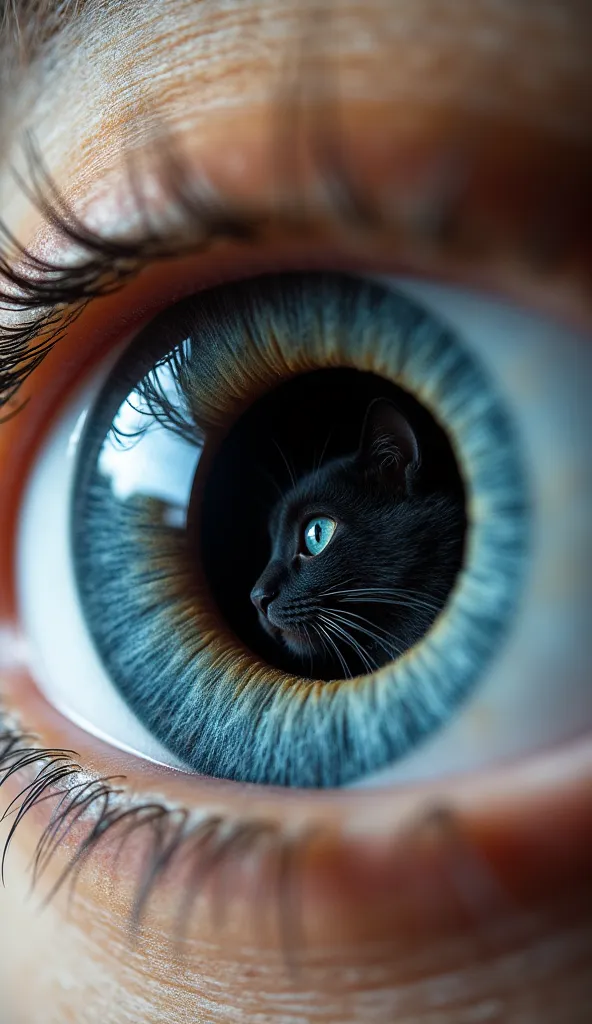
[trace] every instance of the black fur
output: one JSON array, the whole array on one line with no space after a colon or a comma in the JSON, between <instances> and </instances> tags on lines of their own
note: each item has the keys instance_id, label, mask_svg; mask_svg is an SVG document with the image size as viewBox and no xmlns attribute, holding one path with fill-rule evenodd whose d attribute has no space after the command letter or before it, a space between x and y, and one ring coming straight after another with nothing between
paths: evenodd
<instances>
[{"instance_id":1,"label":"black fur","mask_svg":"<svg viewBox=\"0 0 592 1024\"><path fill-rule=\"evenodd\" d=\"M411 427L391 403L379 398L368 410L358 451L350 456L333 460L297 481L274 508L270 518L271 558L250 594L265 632L306 667L314 678L339 678L373 670L403 653L425 633L443 606L461 564L465 521L462 503L444 494L417 494L415 484L420 472L421 455ZM308 555L303 539L306 524L315 516L326 516L338 523L332 538L321 554Z\"/></svg>"}]
</instances>

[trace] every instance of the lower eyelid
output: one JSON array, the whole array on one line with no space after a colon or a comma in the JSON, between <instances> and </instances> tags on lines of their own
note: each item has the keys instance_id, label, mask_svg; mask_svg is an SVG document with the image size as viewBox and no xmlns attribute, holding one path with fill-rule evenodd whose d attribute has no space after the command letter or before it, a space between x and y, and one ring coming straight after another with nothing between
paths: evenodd
<instances>
[{"instance_id":1,"label":"lower eyelid","mask_svg":"<svg viewBox=\"0 0 592 1024\"><path fill-rule=\"evenodd\" d=\"M72 723L52 707L25 672L5 670L0 677L2 684L2 710L23 723L22 730L38 737L44 746L75 751L85 771L99 775L117 772L135 793L157 793L174 807L185 803L188 808L212 807L230 812L237 807L243 811L247 800L252 814L265 814L277 820L289 820L295 824L327 821L327 813L332 823L343 822L346 831L353 835L384 837L418 809L450 800L460 806L478 807L482 800L486 810L496 814L499 804L521 791L530 804L549 797L572 784L592 784L592 742L588 735L545 752L514 760L509 764L469 774L453 774L445 778L359 790L347 788L318 790L264 786L212 778L157 765L131 754L126 754L95 738ZM392 807L392 813L384 815L384 807Z\"/></svg>"},{"instance_id":2,"label":"lower eyelid","mask_svg":"<svg viewBox=\"0 0 592 1024\"><path fill-rule=\"evenodd\" d=\"M233 852L232 840L216 863L192 913L198 934L221 942L225 934L217 913L224 919L231 906L246 908L244 928L253 929L252 902L256 895L258 930L248 938L259 942L268 927L275 936L294 899L299 909L280 942L350 944L402 939L408 954L413 946L439 950L444 935L468 933L493 937L498 920L513 941L557 932L587 890L592 849L592 749L589 741L476 778L389 791L303 793L298 791L261 793L259 787L180 776L115 754L63 720L23 677L7 676L8 699L17 690L32 722L53 745L80 747L82 764L101 775L127 772L134 796L121 781L123 803L158 805L174 813L184 799L194 809L195 835L214 818L223 843L235 829L249 829L251 839ZM139 828L122 849L123 831L115 829L96 848L88 862L90 883L98 872L110 878L118 906L129 912L160 848L151 828ZM198 845L190 840L178 850L178 868L160 878L145 910L152 922L168 920L169 938L182 893L199 879ZM77 821L38 888L40 899L59 876L94 823L92 815ZM54 800L35 808L24 827L33 845L49 821ZM24 782L10 781L4 803L16 796ZM535 907L538 916L535 928L531 914ZM87 885L84 871L78 885Z\"/></svg>"},{"instance_id":3,"label":"lower eyelid","mask_svg":"<svg viewBox=\"0 0 592 1024\"><path fill-rule=\"evenodd\" d=\"M592 856L592 751L590 740L500 770L428 784L379 790L310 792L277 790L182 775L126 756L98 742L61 717L22 673L3 671L2 690L8 711L13 707L47 747L77 749L83 769L99 776L125 775L113 784L123 789L123 801L157 802L170 809L185 806L197 816L220 815L225 829L246 825L264 829L264 846L275 867L286 837L295 853L293 892L304 892L301 924L307 941L350 943L403 936L407 950L410 933L429 944L435 935L462 926L480 932L485 914L520 920L530 904L550 915L569 912L570 893L585 893ZM154 851L154 833L141 829L114 869L119 836L103 842L89 864L91 881L94 868L115 878L113 885L121 905L131 907L140 881ZM254 894L270 883L269 862L248 850L228 861L229 897L249 906ZM183 889L183 876L174 874L162 880L162 892L154 894L156 914L174 915ZM57 855L47 881L54 881L90 825L80 821ZM52 799L31 814L25 827L33 846L51 817ZM195 910L200 932L215 897L215 882ZM278 897L276 881L267 893L272 932L277 933ZM10 780L3 806L16 796L25 782ZM441 878L442 890L433 891L434 877ZM461 881L471 866L469 888ZM181 856L191 861L191 846ZM425 891L434 895L427 906Z\"/></svg>"},{"instance_id":4,"label":"lower eyelid","mask_svg":"<svg viewBox=\"0 0 592 1024\"><path fill-rule=\"evenodd\" d=\"M377 888L377 864L388 877L390 859L398 844L398 837L440 808L465 816L485 852L497 861L496 870L512 890L530 892L541 898L546 886L576 886L589 878L589 865L592 854L592 745L589 738L502 768L423 784L361 790L305 791L268 788L187 775L128 756L96 740L73 725L48 704L25 673L4 668L0 676L4 707L24 721L24 731L39 736L44 747L77 750L76 759L91 776L120 776L114 785L123 789L123 798L142 803L156 799L169 809L186 808L197 815L219 814L230 823L262 823L290 836L310 835L327 836L328 849L336 846L356 876L358 889ZM52 800L36 816L35 831L46 826L51 812ZM23 784L10 780L4 804L16 796Z\"/></svg>"}]
</instances>

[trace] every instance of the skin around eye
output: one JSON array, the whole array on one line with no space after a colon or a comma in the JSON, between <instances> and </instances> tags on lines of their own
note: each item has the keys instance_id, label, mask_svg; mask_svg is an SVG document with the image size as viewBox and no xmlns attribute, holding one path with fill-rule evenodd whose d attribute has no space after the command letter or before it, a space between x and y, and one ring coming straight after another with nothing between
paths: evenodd
<instances>
[{"instance_id":1,"label":"skin around eye","mask_svg":"<svg viewBox=\"0 0 592 1024\"><path fill-rule=\"evenodd\" d=\"M432 1020L435 1011L450 1024L481 1015L511 1022L529 1016L542 1024L581 1024L589 1003L590 754L587 742L500 773L485 773L450 789L438 781L420 792L346 794L321 800L316 815L300 796L276 798L273 812L246 789L235 796L122 758L63 721L5 661L2 667L2 698L47 745L74 747L88 770L128 774L128 788L193 808L215 807L231 818L248 810L281 820L286 831L330 824L339 840L323 840L311 855L309 953L299 980L289 971L276 928L268 944L235 918L235 942L226 930L207 930L214 900L206 900L180 956L170 943L178 885L154 904L144 941L130 954L128 910L138 862L124 860L120 879L111 887L114 858L99 862L79 888L68 919L65 893L40 918L26 902L27 866L39 834L40 818L23 820L15 837L7 892L3 891L0 972L4 1010L17 1021L153 1021L179 1018L220 1020L297 1017L330 1021ZM385 124L422 123L429 138L450 139L450 124L473 126L459 138L490 138L477 184L463 214L464 227L479 221L511 245L481 254L470 231L466 249L451 247L449 260L427 242L401 237L385 263L431 277L487 287L563 315L567 322L590 323L589 198L589 22L586 4L430 4L413 2L397 7L395 30L374 32L365 62L366 33L347 31L343 62L373 97L384 88L383 66L398 69L392 99L370 119L367 108L351 118L351 148L359 154L381 153L369 138L385 138ZM62 184L76 193L75 173L105 198L97 166L108 167L123 115L116 98L136 109L146 81L157 98L156 119L170 110L192 138L192 154L214 139L209 162L244 187L270 191L264 175L245 156L256 119L247 117L247 85L265 95L258 69L282 54L276 0L266 8L252 4L257 18L244 25L245 5L224 5L225 25L217 5L171 4L164 13L145 3L131 44L126 13L107 17L98 33L82 32L89 58L78 62L86 83L91 73L104 90L77 86L68 73L67 44L53 65L61 84L29 108L33 121L43 106L40 144ZM28 392L36 401L0 434L3 497L9 487L14 505L33 443L56 401L58 363L63 387L106 340L107 309L120 309L113 300L89 310L58 350L70 353L69 369L57 358L34 374ZM443 802L454 809L452 839L444 840L432 817L422 840L422 854L400 842L397 821L424 821L428 808ZM167 304L178 268L157 268L125 293L130 310L139 295L145 311L159 288ZM38 225L3 166L0 188L18 235L30 239ZM550 234L535 228L569 224L567 233L550 231L553 272L541 275L530 256ZM407 175L388 175L394 194L420 178L404 146L395 162ZM437 900L442 878L454 879L461 898L452 911ZM201 45L189 10L199 13L199 27L219 31L215 46ZM350 5L362 30L372 28L375 6ZM13 624L5 589L12 563L4 551L2 607L6 626ZM245 103L231 122L214 124L217 110L235 111L244 85ZM55 865L56 876L72 851L66 840ZM63 112L73 110L80 97L76 124L65 125ZM228 139L236 141L239 160L226 159ZM259 122L266 140L270 122L259 106ZM188 112L199 108L201 123L187 126ZM106 53L113 76L105 75L99 52ZM493 932L483 925L494 916L501 926ZM2 543L14 535L2 522ZM244 52L222 44L242 40ZM268 29L272 43L256 45ZM461 942L458 919L468 923ZM370 842L380 829L385 843Z\"/></svg>"}]
</instances>

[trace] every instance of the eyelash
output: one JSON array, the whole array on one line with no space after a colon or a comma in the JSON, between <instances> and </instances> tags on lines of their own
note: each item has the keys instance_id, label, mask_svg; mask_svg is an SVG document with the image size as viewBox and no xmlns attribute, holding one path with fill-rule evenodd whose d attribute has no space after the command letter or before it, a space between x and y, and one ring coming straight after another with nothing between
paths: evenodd
<instances>
[{"instance_id":1,"label":"eyelash","mask_svg":"<svg viewBox=\"0 0 592 1024\"><path fill-rule=\"evenodd\" d=\"M290 953L299 924L293 913L299 905L296 887L298 876L297 868L310 834L289 837L279 825L267 820L240 819L232 820L222 814L201 815L194 821L189 810L169 806L158 798L136 801L122 789L112 785L117 780L125 781L125 776L91 778L77 762L73 751L32 746L32 737L0 717L0 788L14 775L24 770L37 772L7 807L0 819L0 824L13 817L0 857L0 878L4 885L7 855L18 826L35 807L49 800L56 802L49 820L38 839L30 867L33 887L37 886L61 844L78 824L88 821L88 827L65 867L42 902L46 906L69 880L72 892L86 863L104 839L114 833L119 839L115 860L116 864L126 843L140 830L150 833L149 852L137 882L129 919L130 928L134 937L139 932L149 900L168 870L190 858L187 885L183 886L176 922L175 936L178 941L184 936L191 908L205 885L211 882L222 895L223 887L216 884L237 859L259 853L275 863L278 922L286 952ZM220 924L226 919L227 907L222 899L216 909Z\"/></svg>"},{"instance_id":2,"label":"eyelash","mask_svg":"<svg viewBox=\"0 0 592 1024\"><path fill-rule=\"evenodd\" d=\"M21 244L0 220L0 298L0 310L14 310L25 315L23 324L0 324L0 410L12 406L17 392L91 301L120 290L151 262L169 260L206 251L219 241L252 244L260 240L274 223L297 235L315 222L315 213L303 195L286 208L262 212L237 205L226 199L203 195L192 186L189 168L175 151L174 141L164 136L159 149L161 179L164 193L175 217L182 213L183 237L171 237L165 225L157 229L148 216L133 166L130 170L130 183L144 227L144 235L132 241L102 235L80 220L51 177L33 140L27 136L24 147L29 183L15 173L16 182L25 196L41 213L46 224L64 241L72 243L88 257L77 265L66 266L43 259ZM317 181L328 200L322 211L334 224L348 229L373 231L382 226L380 214L353 181L337 150L318 156ZM449 195L441 194L441 220L449 225L451 214Z\"/></svg>"},{"instance_id":3,"label":"eyelash","mask_svg":"<svg viewBox=\"0 0 592 1024\"><path fill-rule=\"evenodd\" d=\"M169 941L181 949L194 908L206 885L212 890L211 923L220 929L227 923L232 897L224 883L233 869L255 856L258 871L252 877L253 928L261 926L263 878L287 970L298 972L304 937L302 894L303 862L312 843L324 837L323 825L289 832L277 823L263 819L233 819L216 812L193 818L187 809L171 807L158 798L137 801L111 783L125 776L92 779L76 761L72 751L34 747L31 736L3 718L0 709L0 787L19 771L37 769L36 775L9 804L0 819L0 823L15 817L0 853L0 880L4 883L7 854L18 825L31 810L50 799L56 801L52 816L38 839L30 867L34 890L61 844L78 824L88 820L88 829L40 905L45 908L69 881L71 899L82 871L103 840L112 835L119 839L111 859L113 875L126 843L142 830L150 836L148 856L136 882L128 918L130 942L138 942L150 900L169 871L177 877L177 867L183 872ZM514 900L497 870L474 843L455 807L441 799L422 803L393 836L392 857L412 864L427 842L441 869L438 875L440 890L438 925L442 926L444 906L456 923L460 911L479 935L490 936L498 916L515 912ZM423 885L420 874L418 881L420 895Z\"/></svg>"},{"instance_id":4,"label":"eyelash","mask_svg":"<svg viewBox=\"0 0 592 1024\"><path fill-rule=\"evenodd\" d=\"M0 291L0 308L35 314L18 326L0 325L0 409L13 401L18 390L92 300L120 290L151 261L172 259L189 252L196 253L221 240L253 242L260 224L246 212L206 202L197 195L190 195L182 168L170 156L167 160L167 191L176 211L181 210L189 222L192 242L181 245L156 232L146 219L144 236L131 242L104 236L89 228L78 218L49 175L34 144L29 140L26 151L30 183L17 179L22 191L42 214L45 222L64 240L77 246L89 258L75 266L61 266L36 256L16 239L6 226L0 223L0 278L9 286Z\"/></svg>"}]
</instances>

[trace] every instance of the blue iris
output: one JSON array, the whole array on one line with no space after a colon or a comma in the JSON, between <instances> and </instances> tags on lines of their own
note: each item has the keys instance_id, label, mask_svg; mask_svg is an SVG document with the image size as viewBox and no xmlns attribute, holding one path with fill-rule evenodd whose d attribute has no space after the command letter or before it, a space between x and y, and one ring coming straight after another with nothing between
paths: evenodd
<instances>
[{"instance_id":1,"label":"blue iris","mask_svg":"<svg viewBox=\"0 0 592 1024\"><path fill-rule=\"evenodd\" d=\"M335 273L279 275L226 285L184 301L149 324L112 371L88 420L81 443L72 504L72 545L75 574L85 619L110 679L141 722L190 769L217 777L290 786L339 786L390 765L445 722L479 681L514 619L526 565L530 519L523 466L512 421L489 376L453 332L416 303L375 282ZM200 574L193 530L200 491L201 453L215 448L222 429L237 419L252 399L300 373L339 365L377 373L413 394L424 395L438 408L430 409L454 441L470 493L470 541L462 574L436 629L429 631L407 655L359 681L325 682L285 675L246 650L222 619ZM320 515L306 522L305 546L317 556L331 540L336 523Z\"/></svg>"}]
</instances>

